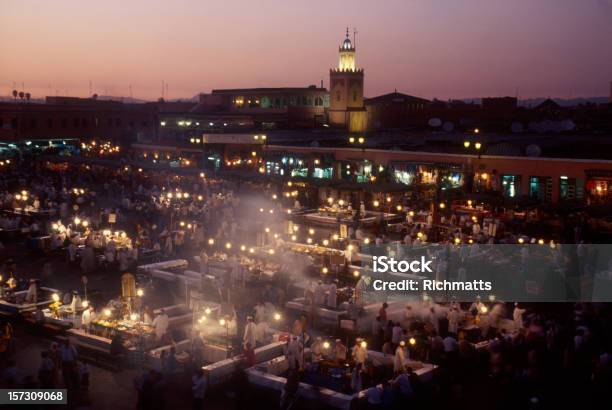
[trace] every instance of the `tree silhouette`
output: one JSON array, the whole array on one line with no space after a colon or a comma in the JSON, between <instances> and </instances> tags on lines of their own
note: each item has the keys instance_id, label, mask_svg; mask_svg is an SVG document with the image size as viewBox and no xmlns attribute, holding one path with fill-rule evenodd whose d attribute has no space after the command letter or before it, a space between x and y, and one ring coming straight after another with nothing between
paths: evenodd
<instances>
[{"instance_id":1,"label":"tree silhouette","mask_svg":"<svg viewBox=\"0 0 612 410\"><path fill-rule=\"evenodd\" d=\"M17 95L18 97L18 92L17 90L13 90L12 93L13 96L16 101Z\"/></svg>"},{"instance_id":2,"label":"tree silhouette","mask_svg":"<svg viewBox=\"0 0 612 410\"><path fill-rule=\"evenodd\" d=\"M20 99L23 100L25 96L25 93L22 91L21 90L18 94Z\"/></svg>"},{"instance_id":3,"label":"tree silhouette","mask_svg":"<svg viewBox=\"0 0 612 410\"><path fill-rule=\"evenodd\" d=\"M26 92L25 95L26 100L29 102L31 98L31 94L28 92Z\"/></svg>"}]
</instances>

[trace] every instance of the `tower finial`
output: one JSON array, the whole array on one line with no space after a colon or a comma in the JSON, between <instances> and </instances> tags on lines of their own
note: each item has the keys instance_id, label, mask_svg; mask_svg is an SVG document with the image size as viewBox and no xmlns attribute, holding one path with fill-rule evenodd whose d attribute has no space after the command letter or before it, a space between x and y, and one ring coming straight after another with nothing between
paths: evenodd
<instances>
[{"instance_id":1,"label":"tower finial","mask_svg":"<svg viewBox=\"0 0 612 410\"><path fill-rule=\"evenodd\" d=\"M346 38L349 38L349 28L347 25L346 32Z\"/></svg>"}]
</instances>

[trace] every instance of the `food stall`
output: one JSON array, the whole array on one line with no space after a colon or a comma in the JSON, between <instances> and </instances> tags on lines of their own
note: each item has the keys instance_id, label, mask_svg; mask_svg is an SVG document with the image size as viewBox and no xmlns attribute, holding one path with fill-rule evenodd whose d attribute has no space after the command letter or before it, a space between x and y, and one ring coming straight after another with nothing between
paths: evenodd
<instances>
[{"instance_id":1,"label":"food stall","mask_svg":"<svg viewBox=\"0 0 612 410\"><path fill-rule=\"evenodd\" d=\"M0 298L0 311L10 315L20 315L27 312L33 312L39 307L45 308L52 304L55 301L54 294L57 299L60 291L56 289L45 287L41 287L38 289L36 301L27 301L28 290L17 291L3 290L3 294Z\"/></svg>"}]
</instances>

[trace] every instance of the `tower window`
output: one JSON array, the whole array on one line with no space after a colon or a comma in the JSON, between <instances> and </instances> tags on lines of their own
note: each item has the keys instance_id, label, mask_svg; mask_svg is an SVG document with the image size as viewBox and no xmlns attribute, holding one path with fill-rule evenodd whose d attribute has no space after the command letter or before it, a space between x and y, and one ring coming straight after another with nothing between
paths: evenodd
<instances>
[{"instance_id":1,"label":"tower window","mask_svg":"<svg viewBox=\"0 0 612 410\"><path fill-rule=\"evenodd\" d=\"M341 101L341 95L340 91L337 91L336 94L336 99L338 102Z\"/></svg>"},{"instance_id":2,"label":"tower window","mask_svg":"<svg viewBox=\"0 0 612 410\"><path fill-rule=\"evenodd\" d=\"M355 91L353 91L353 101L356 102L357 100L357 92Z\"/></svg>"}]
</instances>

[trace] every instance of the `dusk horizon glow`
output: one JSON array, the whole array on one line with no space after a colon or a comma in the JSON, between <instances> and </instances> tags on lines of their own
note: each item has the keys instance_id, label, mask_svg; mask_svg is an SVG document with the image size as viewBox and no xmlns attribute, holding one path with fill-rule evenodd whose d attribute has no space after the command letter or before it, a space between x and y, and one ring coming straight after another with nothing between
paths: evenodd
<instances>
[{"instance_id":1,"label":"dusk horizon glow","mask_svg":"<svg viewBox=\"0 0 612 410\"><path fill-rule=\"evenodd\" d=\"M128 97L131 93L134 98L153 100L162 96L162 81L168 84L167 99L190 98L199 93L222 88L274 87L320 85L329 88L329 69L337 66L337 52L347 27L356 28L357 67L365 69L365 96L370 97L397 91L426 98L474 98L511 95L521 98L548 97L571 98L609 95L612 76L612 0L550 0L530 1L474 0L348 1L327 2L317 0L288 2L277 0L227 2L183 0L168 2L154 0L122 2L111 0L99 2L7 0L0 16L0 95L9 96L13 88L31 92L33 99L55 94L85 97L91 93Z\"/></svg>"}]
</instances>

